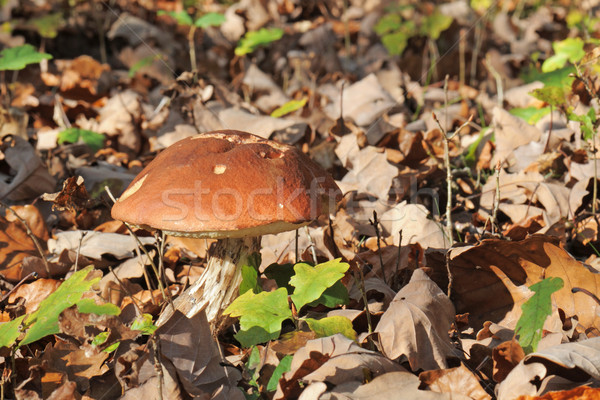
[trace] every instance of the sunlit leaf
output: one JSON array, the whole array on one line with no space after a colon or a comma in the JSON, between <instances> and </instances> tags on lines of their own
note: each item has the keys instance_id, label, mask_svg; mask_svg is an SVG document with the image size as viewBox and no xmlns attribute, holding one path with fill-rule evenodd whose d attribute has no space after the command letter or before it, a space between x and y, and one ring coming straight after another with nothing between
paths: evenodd
<instances>
[{"instance_id":1,"label":"sunlit leaf","mask_svg":"<svg viewBox=\"0 0 600 400\"><path fill-rule=\"evenodd\" d=\"M59 133L57 140L58 144L69 143L77 143L80 139L93 150L96 151L103 147L105 138L103 134L87 130L74 127L66 129Z\"/></svg>"},{"instance_id":2,"label":"sunlit leaf","mask_svg":"<svg viewBox=\"0 0 600 400\"><path fill-rule=\"evenodd\" d=\"M226 19L224 15L219 13L207 13L199 18L194 22L195 26L203 29L210 26L220 26Z\"/></svg>"},{"instance_id":3,"label":"sunlit leaf","mask_svg":"<svg viewBox=\"0 0 600 400\"><path fill-rule=\"evenodd\" d=\"M290 284L295 287L295 291L290 297L299 311L303 306L320 298L327 288L332 286L343 277L345 273L349 268L349 264L340 261L342 259L336 259L314 266L304 263L299 263L294 266L295 275L291 278Z\"/></svg>"},{"instance_id":4,"label":"sunlit leaf","mask_svg":"<svg viewBox=\"0 0 600 400\"><path fill-rule=\"evenodd\" d=\"M283 30L276 28L261 28L260 30L247 32L240 40L237 47L235 49L235 54L239 56L245 55L254 52L258 47L267 45L280 39L283 35Z\"/></svg>"},{"instance_id":5,"label":"sunlit leaf","mask_svg":"<svg viewBox=\"0 0 600 400\"><path fill-rule=\"evenodd\" d=\"M300 109L306 105L308 99L306 97L300 100L291 100L276 109L271 113L271 117L278 118Z\"/></svg>"},{"instance_id":6,"label":"sunlit leaf","mask_svg":"<svg viewBox=\"0 0 600 400\"><path fill-rule=\"evenodd\" d=\"M357 339L357 334L353 327L352 323L348 318L341 316L333 316L331 317L327 317L320 319L306 318L304 319L307 323L310 329L319 337L328 337L340 333L352 340Z\"/></svg>"},{"instance_id":7,"label":"sunlit leaf","mask_svg":"<svg viewBox=\"0 0 600 400\"><path fill-rule=\"evenodd\" d=\"M0 70L20 70L26 67L27 65L37 63L45 59L53 59L50 54L39 52L30 44L25 44L20 46L5 49L0 52Z\"/></svg>"},{"instance_id":8,"label":"sunlit leaf","mask_svg":"<svg viewBox=\"0 0 600 400\"><path fill-rule=\"evenodd\" d=\"M515 332L519 337L519 343L523 349L527 354L535 351L542 336L543 325L547 318L552 312L552 308L551 295L563 287L564 282L561 278L555 277L549 277L535 284L528 288L536 293L524 303L521 308L523 312L516 325Z\"/></svg>"}]
</instances>

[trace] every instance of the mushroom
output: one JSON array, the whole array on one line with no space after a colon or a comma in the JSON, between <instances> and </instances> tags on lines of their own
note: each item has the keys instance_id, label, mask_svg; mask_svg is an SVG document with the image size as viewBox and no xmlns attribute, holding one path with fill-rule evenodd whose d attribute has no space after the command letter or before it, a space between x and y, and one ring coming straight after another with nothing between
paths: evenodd
<instances>
[{"instance_id":1,"label":"mushroom","mask_svg":"<svg viewBox=\"0 0 600 400\"><path fill-rule=\"evenodd\" d=\"M216 245L209 249L207 267L202 276L174 301L175 308L190 318L204 309L214 333L221 331L226 323L222 313L237 296L242 278L241 265L247 264L250 256L260 251L261 235L298 229L320 216L334 210L341 193L332 177L309 158L296 148L240 131L223 130L205 133L183 139L164 150L139 173L112 208L112 217L143 228L160 230L168 235L217 239ZM174 312L173 308L166 308L156 324L162 324Z\"/></svg>"}]
</instances>

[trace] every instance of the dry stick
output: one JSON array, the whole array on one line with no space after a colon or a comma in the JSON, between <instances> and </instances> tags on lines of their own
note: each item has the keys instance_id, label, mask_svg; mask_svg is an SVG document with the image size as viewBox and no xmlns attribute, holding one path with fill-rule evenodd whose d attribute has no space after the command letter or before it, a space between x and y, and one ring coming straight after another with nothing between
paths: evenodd
<instances>
[{"instance_id":1,"label":"dry stick","mask_svg":"<svg viewBox=\"0 0 600 400\"><path fill-rule=\"evenodd\" d=\"M495 189L495 193L493 207L493 211L491 221L492 234L495 234L495 228L497 221L497 212L499 207L500 195L500 177L499 179L501 163L502 162L498 161L495 168L495 176L496 180Z\"/></svg>"},{"instance_id":2,"label":"dry stick","mask_svg":"<svg viewBox=\"0 0 600 400\"><path fill-rule=\"evenodd\" d=\"M435 113L431 112L434 119L443 135L444 141L444 165L446 170L447 192L446 217L446 226L447 232L445 233L449 236L450 246L454 244L452 231L453 226L451 217L452 203L452 175L449 152L449 142L465 127L470 124L473 118L472 114L469 119L460 126L450 135L448 135L445 129L441 125Z\"/></svg>"},{"instance_id":3,"label":"dry stick","mask_svg":"<svg viewBox=\"0 0 600 400\"><path fill-rule=\"evenodd\" d=\"M132 300L134 306L138 311L140 316L144 313L143 312L140 307L137 303L136 300L133 295L125 286L118 276L114 271L114 269L110 266L109 265L109 270L113 275L119 284L121 288Z\"/></svg>"},{"instance_id":4,"label":"dry stick","mask_svg":"<svg viewBox=\"0 0 600 400\"><path fill-rule=\"evenodd\" d=\"M5 203L0 200L0 205L10 212L25 226L27 235L31 238L44 264L48 277L50 277L50 268L45 256L42 248L37 238L33 233L27 221L19 216L18 213Z\"/></svg>"},{"instance_id":5,"label":"dry stick","mask_svg":"<svg viewBox=\"0 0 600 400\"><path fill-rule=\"evenodd\" d=\"M315 247L316 247L312 238L309 231L308 226L303 227L305 228L306 234L309 241L309 247L311 250L311 254L313 258L313 262L316 264L314 265L318 264L318 261L316 252Z\"/></svg>"},{"instance_id":6,"label":"dry stick","mask_svg":"<svg viewBox=\"0 0 600 400\"><path fill-rule=\"evenodd\" d=\"M465 85L465 71L466 65L465 61L466 45L466 29L460 29L459 48L459 80L461 88Z\"/></svg>"},{"instance_id":7,"label":"dry stick","mask_svg":"<svg viewBox=\"0 0 600 400\"><path fill-rule=\"evenodd\" d=\"M30 278L37 278L38 273L34 271L30 273L18 282L13 288L0 298L0 303L2 303L19 287Z\"/></svg>"},{"instance_id":8,"label":"dry stick","mask_svg":"<svg viewBox=\"0 0 600 400\"><path fill-rule=\"evenodd\" d=\"M403 238L402 232L402 228L399 232L399 238L398 251L397 255L396 266L395 271L396 269L396 276L398 273L400 262L401 252L402 244L401 246L402 240L402 236Z\"/></svg>"},{"instance_id":9,"label":"dry stick","mask_svg":"<svg viewBox=\"0 0 600 400\"><path fill-rule=\"evenodd\" d=\"M82 231L81 234L80 238L79 243L76 254L75 266L74 268L75 272L78 271L78 262L80 254L80 251L82 246L82 242L87 233L86 231Z\"/></svg>"},{"instance_id":10,"label":"dry stick","mask_svg":"<svg viewBox=\"0 0 600 400\"><path fill-rule=\"evenodd\" d=\"M299 231L300 230L296 229L295 234L295 263L298 263L299 261L299 254L298 250L299 242Z\"/></svg>"},{"instance_id":11,"label":"dry stick","mask_svg":"<svg viewBox=\"0 0 600 400\"><path fill-rule=\"evenodd\" d=\"M498 95L498 99L497 100L499 107L502 107L504 98L503 89L502 78L500 74L498 72L493 66L491 62L491 59L488 55L486 58L486 63L485 63L488 69L493 76L496 82L496 87Z\"/></svg>"},{"instance_id":12,"label":"dry stick","mask_svg":"<svg viewBox=\"0 0 600 400\"><path fill-rule=\"evenodd\" d=\"M163 400L163 385L164 377L162 367L160 360L160 339L158 335L155 335L153 340L154 356L154 366L158 379L158 396L159 400Z\"/></svg>"},{"instance_id":13,"label":"dry stick","mask_svg":"<svg viewBox=\"0 0 600 400\"><path fill-rule=\"evenodd\" d=\"M158 287L162 294L163 298L170 302L172 301L169 291L164 288L156 265L153 259L147 250L133 231L128 223L123 222L125 226L130 234L135 240L144 253L147 257L153 270L157 278ZM111 199L116 203L116 200L109 188L105 185L105 189ZM149 285L150 292L154 303L155 301L154 297L152 294L152 290ZM147 269L143 268L145 274Z\"/></svg>"},{"instance_id":14,"label":"dry stick","mask_svg":"<svg viewBox=\"0 0 600 400\"><path fill-rule=\"evenodd\" d=\"M367 320L367 324L368 334L371 334L373 331L370 312L368 305L368 301L366 293L365 284L364 286L365 280L364 275L360 267L356 265L355 273L354 277L359 287L363 301ZM373 341L369 338L369 345L374 351L374 345Z\"/></svg>"},{"instance_id":15,"label":"dry stick","mask_svg":"<svg viewBox=\"0 0 600 400\"><path fill-rule=\"evenodd\" d=\"M384 264L381 252L381 236L379 228L379 222L377 218L377 214L375 210L373 212L373 220L369 220L369 221L373 227L374 227L377 239L377 245L380 264L380 266L384 283L387 285L387 280L386 278Z\"/></svg>"}]
</instances>

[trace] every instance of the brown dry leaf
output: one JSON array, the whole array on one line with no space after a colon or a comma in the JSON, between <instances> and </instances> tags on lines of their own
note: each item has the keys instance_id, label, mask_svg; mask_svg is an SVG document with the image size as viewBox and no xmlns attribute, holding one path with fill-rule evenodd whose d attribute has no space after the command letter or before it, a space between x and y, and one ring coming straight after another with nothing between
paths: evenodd
<instances>
[{"instance_id":1,"label":"brown dry leaf","mask_svg":"<svg viewBox=\"0 0 600 400\"><path fill-rule=\"evenodd\" d=\"M420 269L416 269L409 283L397 293L389 308L383 315L375 330L379 334L382 353L389 358L394 360L402 356L406 357L411 367L415 371L422 369L426 370L433 369L447 368L447 358L454 357L454 347L451 342L448 333L455 316L454 307L449 299L429 277Z\"/></svg>"},{"instance_id":2,"label":"brown dry leaf","mask_svg":"<svg viewBox=\"0 0 600 400\"><path fill-rule=\"evenodd\" d=\"M301 348L305 346L309 340L313 340L316 339L316 334L312 331L307 332L295 330L281 335L279 339L272 342L271 348L279 354L290 355L288 354L293 354Z\"/></svg>"},{"instance_id":3,"label":"brown dry leaf","mask_svg":"<svg viewBox=\"0 0 600 400\"><path fill-rule=\"evenodd\" d=\"M430 390L441 393L460 393L474 400L490 400L491 397L482 387L477 376L462 363L459 367L444 370L426 371L419 374L419 379Z\"/></svg>"},{"instance_id":4,"label":"brown dry leaf","mask_svg":"<svg viewBox=\"0 0 600 400\"><path fill-rule=\"evenodd\" d=\"M507 162L509 167L517 164L517 160L513 153L514 150L521 146L526 145L532 142L538 142L542 136L542 132L537 128L527 123L522 119L512 115L503 109L496 107L493 111L493 119L492 123L496 141L496 151L492 163L493 166L499 161L502 163Z\"/></svg>"},{"instance_id":5,"label":"brown dry leaf","mask_svg":"<svg viewBox=\"0 0 600 400\"><path fill-rule=\"evenodd\" d=\"M61 285L61 281L50 279L38 279L29 284L24 284L18 287L15 291L11 293L8 299L8 304L13 304L20 298L24 299L25 312L29 314L35 311L43 300L57 289Z\"/></svg>"},{"instance_id":6,"label":"brown dry leaf","mask_svg":"<svg viewBox=\"0 0 600 400\"><path fill-rule=\"evenodd\" d=\"M388 198L393 179L398 175L398 169L387 161L385 150L374 146L367 146L356 153L348 156L348 162L347 167L352 169L337 183L344 194L350 191L355 190L361 193L365 193L370 194L385 202ZM336 148L336 155L338 153Z\"/></svg>"},{"instance_id":7,"label":"brown dry leaf","mask_svg":"<svg viewBox=\"0 0 600 400\"><path fill-rule=\"evenodd\" d=\"M59 254L66 250L78 252L81 255L96 260L100 260L103 254L108 254L113 256L118 259L130 258L134 256L137 243L132 236L115 233L108 233L93 231L79 231L68 231L56 233L55 238L48 240L48 248L51 253L55 254ZM155 241L153 237L137 237L142 244L149 244Z\"/></svg>"},{"instance_id":8,"label":"brown dry leaf","mask_svg":"<svg viewBox=\"0 0 600 400\"><path fill-rule=\"evenodd\" d=\"M51 393L51 395L47 397L47 400L79 400L83 397L81 395L77 390L77 384L71 381L67 381Z\"/></svg>"},{"instance_id":9,"label":"brown dry leaf","mask_svg":"<svg viewBox=\"0 0 600 400\"><path fill-rule=\"evenodd\" d=\"M36 258L30 256L39 256L37 249L26 228L11 212L7 212L6 217L0 216L0 242L2 245L0 248L0 274L5 279L11 282L18 282L32 271L45 272L45 268L42 263L40 271L35 266L31 265L32 268L23 268L24 260ZM11 207L19 216L27 222L33 234L42 246L48 238L48 232L43 218L38 209L30 204L26 206L15 206Z\"/></svg>"},{"instance_id":10,"label":"brown dry leaf","mask_svg":"<svg viewBox=\"0 0 600 400\"><path fill-rule=\"evenodd\" d=\"M0 164L4 164L1 171L10 171L8 174L4 172L0 173L0 199L5 199L13 201L19 201L34 198L44 193L54 191L56 181L50 174L30 143L26 140L20 137L14 136L8 136L3 138L1 149L4 157Z\"/></svg>"},{"instance_id":11,"label":"brown dry leaf","mask_svg":"<svg viewBox=\"0 0 600 400\"><path fill-rule=\"evenodd\" d=\"M156 366L154 362L154 356L153 352L149 352L146 345L137 346L133 343L129 342L125 342L119 346L115 360L114 372L122 388L122 395L119 399L126 400L153 399L159 398L177 400L181 400L187 398L179 387L174 366L168 361L160 363L161 370L161 378L157 376ZM157 393L158 387L162 387L162 393Z\"/></svg>"},{"instance_id":12,"label":"brown dry leaf","mask_svg":"<svg viewBox=\"0 0 600 400\"><path fill-rule=\"evenodd\" d=\"M324 400L332 399L341 400L365 400L388 399L434 400L470 400L474 399L464 394L462 389L460 392L444 393L438 393L437 391L423 390L419 389L420 382L418 378L411 373L399 371L400 372L390 372L379 376L366 384L362 385L358 382L349 382L336 388L329 396L325 395L318 398Z\"/></svg>"},{"instance_id":13,"label":"brown dry leaf","mask_svg":"<svg viewBox=\"0 0 600 400\"><path fill-rule=\"evenodd\" d=\"M109 99L99 112L99 124L95 130L100 133L104 133L110 136L118 136L119 151L128 151L138 153L141 147L141 138L138 132L137 121L141 118L142 112L142 107L141 98L137 93L132 90L118 91L114 96Z\"/></svg>"},{"instance_id":14,"label":"brown dry leaf","mask_svg":"<svg viewBox=\"0 0 600 400\"><path fill-rule=\"evenodd\" d=\"M573 399L584 400L596 400L600 399L600 388L591 388L588 386L580 386L573 389L554 392L550 392L542 396L519 396L514 400L569 400Z\"/></svg>"},{"instance_id":15,"label":"brown dry leaf","mask_svg":"<svg viewBox=\"0 0 600 400\"><path fill-rule=\"evenodd\" d=\"M559 307L568 317L577 315L579 322L579 329L600 328L599 305L590 297L582 293L571 293L572 288L582 288L597 294L600 290L600 275L592 272L562 249L557 238L539 235L535 235L520 242L510 242L493 239L486 239L476 246L468 246L452 249L450 256L450 267L453 279L452 295L458 313L469 313L472 326L478 330L486 320L492 321L509 328L514 329L516 323L521 314L521 306L532 294L527 287L547 277L561 277L565 283L564 287L553 295L553 316L546 321L545 328L551 331L560 331L562 324L556 312ZM446 266L441 262L432 267L446 274ZM447 282L438 281L443 288Z\"/></svg>"},{"instance_id":16,"label":"brown dry leaf","mask_svg":"<svg viewBox=\"0 0 600 400\"><path fill-rule=\"evenodd\" d=\"M380 219L387 232L394 235L394 245L399 246L399 240L398 232L402 231L402 246L417 243L424 249L430 248L447 248L450 244L445 226L429 218L429 212L426 207L420 204L410 204L406 201L404 201L382 215Z\"/></svg>"},{"instance_id":17,"label":"brown dry leaf","mask_svg":"<svg viewBox=\"0 0 600 400\"><path fill-rule=\"evenodd\" d=\"M493 378L495 382L502 382L513 368L524 358L525 354L518 342L514 338L510 341L505 342L493 348L492 358L494 362L493 373Z\"/></svg>"},{"instance_id":18,"label":"brown dry leaf","mask_svg":"<svg viewBox=\"0 0 600 400\"><path fill-rule=\"evenodd\" d=\"M52 208L59 210L70 210L77 211L85 208L89 201L90 200L89 195L85 187L83 178L79 176L77 177L73 176L68 178L63 182L63 186L60 192L49 194L47 193L42 196L43 200L53 202Z\"/></svg>"},{"instance_id":19,"label":"brown dry leaf","mask_svg":"<svg viewBox=\"0 0 600 400\"><path fill-rule=\"evenodd\" d=\"M597 386L600 382L600 338L597 337L573 343L565 343L533 353L527 355L497 387L497 396L498 400L514 399L521 395L538 396L550 391L570 389L587 382Z\"/></svg>"},{"instance_id":20,"label":"brown dry leaf","mask_svg":"<svg viewBox=\"0 0 600 400\"><path fill-rule=\"evenodd\" d=\"M237 370L220 365L221 359L217 345L214 341L204 312L199 313L191 319L176 311L156 332L160 339L162 356L174 365L179 380L187 392L194 396L205 396L220 390L226 390L231 399L244 399L242 392L236 388L237 382L241 379L241 375Z\"/></svg>"},{"instance_id":21,"label":"brown dry leaf","mask_svg":"<svg viewBox=\"0 0 600 400\"><path fill-rule=\"evenodd\" d=\"M374 74L370 74L361 80L349 86L345 87L343 93L344 117L350 119L359 126L369 126L380 116L396 104L396 102L390 94L383 88ZM333 102L324 109L330 119L337 120L340 116L340 100L339 91L337 91L337 95L333 96Z\"/></svg>"},{"instance_id":22,"label":"brown dry leaf","mask_svg":"<svg viewBox=\"0 0 600 400\"><path fill-rule=\"evenodd\" d=\"M63 96L79 100L89 101L93 101L104 94L108 88L108 73L110 70L110 66L106 64L101 64L90 56L83 55L71 60L56 60L56 65L58 69L62 74L60 78L60 91Z\"/></svg>"},{"instance_id":23,"label":"brown dry leaf","mask_svg":"<svg viewBox=\"0 0 600 400\"><path fill-rule=\"evenodd\" d=\"M318 382L325 382L331 385L340 385L348 381L357 381L362 383L365 377L365 369L372 376L377 376L387 372L404 371L404 368L379 354L362 348L353 341L339 334L329 337L312 340L295 353L289 371L283 374L273 400L292 398L301 394L302 388L299 383L301 381L307 384Z\"/></svg>"},{"instance_id":24,"label":"brown dry leaf","mask_svg":"<svg viewBox=\"0 0 600 400\"><path fill-rule=\"evenodd\" d=\"M548 227L557 222L563 217L570 218L579 205L573 203L570 189L561 184L545 182L543 176L536 172L529 173L521 172L513 174L508 174L501 171L500 176L500 199L499 210L506 214L515 224L521 224L529 218L534 218L539 215L543 215L544 226ZM496 183L495 179L489 179L482 189L480 214L487 218L493 207ZM539 204L541 207L535 206Z\"/></svg>"}]
</instances>

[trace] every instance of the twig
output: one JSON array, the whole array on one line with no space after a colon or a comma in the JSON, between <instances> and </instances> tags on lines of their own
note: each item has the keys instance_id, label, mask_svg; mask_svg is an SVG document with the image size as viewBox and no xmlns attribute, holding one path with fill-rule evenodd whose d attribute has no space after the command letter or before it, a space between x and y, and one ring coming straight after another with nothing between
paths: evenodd
<instances>
[{"instance_id":1,"label":"twig","mask_svg":"<svg viewBox=\"0 0 600 400\"><path fill-rule=\"evenodd\" d=\"M307 237L309 241L309 247L311 251L312 258L315 265L318 264L317 253L316 255L315 245L311 235L310 234L308 227L309 226L304 226Z\"/></svg>"},{"instance_id":2,"label":"twig","mask_svg":"<svg viewBox=\"0 0 600 400\"><path fill-rule=\"evenodd\" d=\"M162 365L160 361L160 337L156 334L153 339L154 361L154 366L158 379L158 399L161 400L163 399L163 385L164 377L163 372Z\"/></svg>"},{"instance_id":3,"label":"twig","mask_svg":"<svg viewBox=\"0 0 600 400\"><path fill-rule=\"evenodd\" d=\"M496 181L495 190L495 194L493 206L493 211L491 220L491 224L492 234L496 233L495 232L495 227L497 223L497 212L499 208L500 196L500 179L499 174L500 176L501 163L502 162L498 161L495 168L495 175Z\"/></svg>"},{"instance_id":4,"label":"twig","mask_svg":"<svg viewBox=\"0 0 600 400\"><path fill-rule=\"evenodd\" d=\"M453 234L453 227L451 215L452 205L452 175L449 152L449 142L465 127L470 124L473 118L472 114L469 119L460 126L450 135L447 134L446 129L442 127L436 114L432 111L432 116L443 135L444 141L444 164L446 171L447 194L446 213L446 228L448 237L450 242L450 246L454 245ZM446 77L445 91L447 92L447 81L448 77Z\"/></svg>"},{"instance_id":5,"label":"twig","mask_svg":"<svg viewBox=\"0 0 600 400\"><path fill-rule=\"evenodd\" d=\"M87 235L87 231L81 231L81 234L78 247L77 249L75 262L75 266L74 268L75 272L78 271L78 262L81 248L84 237Z\"/></svg>"},{"instance_id":6,"label":"twig","mask_svg":"<svg viewBox=\"0 0 600 400\"><path fill-rule=\"evenodd\" d=\"M373 331L371 317L368 305L368 301L365 288L364 281L365 283L364 275L360 267L356 266L355 273L355 279L359 287L363 301L366 315L367 323L368 334L371 334ZM369 345L373 351L375 347L371 339L369 337Z\"/></svg>"},{"instance_id":7,"label":"twig","mask_svg":"<svg viewBox=\"0 0 600 400\"><path fill-rule=\"evenodd\" d=\"M141 316L143 314L142 310L136 302L136 300L133 295L125 286L118 276L114 271L114 269L110 266L108 266L110 272L112 273L122 289L132 300L133 305L135 306Z\"/></svg>"},{"instance_id":8,"label":"twig","mask_svg":"<svg viewBox=\"0 0 600 400\"><path fill-rule=\"evenodd\" d=\"M40 255L45 267L47 273L49 278L51 275L50 268L45 256L42 248L37 238L33 233L27 221L19 216L18 213L5 203L0 200L0 205L10 212L25 226L27 235L32 239L36 248Z\"/></svg>"},{"instance_id":9,"label":"twig","mask_svg":"<svg viewBox=\"0 0 600 400\"><path fill-rule=\"evenodd\" d=\"M452 292L453 276L451 272L450 263L450 257L451 249L448 249L446 253L445 260L448 278L447 295L448 298L451 298Z\"/></svg>"},{"instance_id":10,"label":"twig","mask_svg":"<svg viewBox=\"0 0 600 400\"><path fill-rule=\"evenodd\" d=\"M386 279L384 264L381 252L381 234L379 228L379 222L378 220L376 211L374 209L373 214L373 220L369 220L369 221L373 227L374 227L377 239L377 247L379 258L380 264L380 268L382 272L383 281L387 286L387 277Z\"/></svg>"},{"instance_id":11,"label":"twig","mask_svg":"<svg viewBox=\"0 0 600 400\"><path fill-rule=\"evenodd\" d=\"M36 273L35 271L30 273L22 279L0 299L0 303L2 303L20 286L29 279L32 278L36 279L38 276L37 271Z\"/></svg>"}]
</instances>

